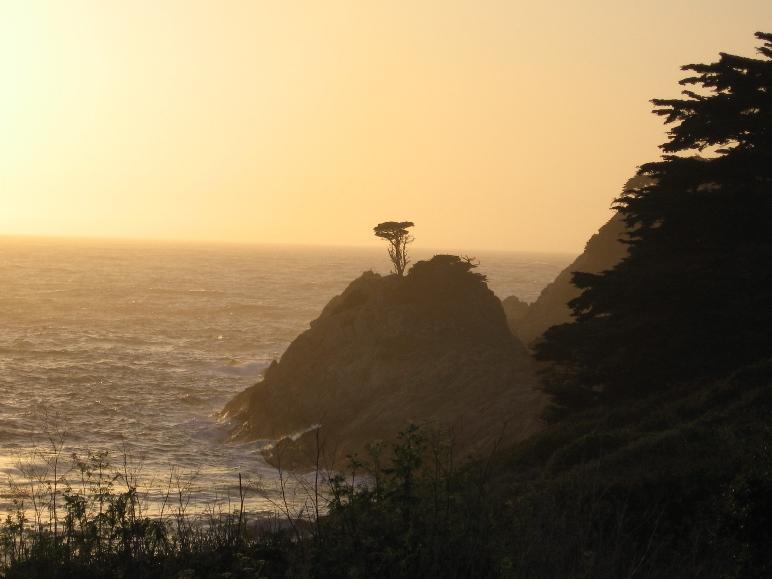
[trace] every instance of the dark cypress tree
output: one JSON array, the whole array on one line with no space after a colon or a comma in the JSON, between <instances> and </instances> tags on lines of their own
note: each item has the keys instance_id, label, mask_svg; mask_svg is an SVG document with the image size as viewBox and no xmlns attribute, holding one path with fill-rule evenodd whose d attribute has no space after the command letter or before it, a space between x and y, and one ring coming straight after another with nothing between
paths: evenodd
<instances>
[{"instance_id":1,"label":"dark cypress tree","mask_svg":"<svg viewBox=\"0 0 772 579\"><path fill-rule=\"evenodd\" d=\"M772 355L772 34L759 33L761 58L748 58L722 53L717 63L684 65L692 75L682 80L684 99L653 100L654 112L673 124L660 161L642 165L638 174L651 180L647 186L623 191L613 205L623 216L630 231L629 256L612 270L600 274L576 273L573 281L584 292L570 303L577 321L551 328L537 347L538 358L555 362L545 381L547 391L554 395L553 411L580 408L597 402L623 399L693 378L718 375L749 362Z\"/></svg>"}]
</instances>

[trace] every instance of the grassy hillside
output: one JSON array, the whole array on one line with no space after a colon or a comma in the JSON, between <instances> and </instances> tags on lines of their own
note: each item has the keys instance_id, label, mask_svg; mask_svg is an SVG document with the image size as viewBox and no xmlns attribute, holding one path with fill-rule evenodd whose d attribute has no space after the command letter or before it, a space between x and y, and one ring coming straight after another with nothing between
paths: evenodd
<instances>
[{"instance_id":1,"label":"grassy hillside","mask_svg":"<svg viewBox=\"0 0 772 579\"><path fill-rule=\"evenodd\" d=\"M601 409L567 418L526 442L495 457L495 495L509 498L503 520L508 529L508 548L519 577L574 576L578 577L769 576L772 510L772 467L770 420L772 405L772 360L744 368L723 379L697 384L685 384L668 392L612 408Z\"/></svg>"}]
</instances>

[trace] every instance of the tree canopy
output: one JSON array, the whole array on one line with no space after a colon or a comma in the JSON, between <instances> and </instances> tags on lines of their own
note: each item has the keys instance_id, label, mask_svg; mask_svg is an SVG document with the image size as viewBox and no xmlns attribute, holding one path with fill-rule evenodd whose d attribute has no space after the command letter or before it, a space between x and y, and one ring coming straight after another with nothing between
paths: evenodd
<instances>
[{"instance_id":1,"label":"tree canopy","mask_svg":"<svg viewBox=\"0 0 772 579\"><path fill-rule=\"evenodd\" d=\"M721 53L717 62L682 66L691 75L679 82L686 88L681 99L653 99L654 113L663 116L671 126L661 160L642 165L637 175L648 178L647 185L625 189L612 206L622 213L629 230L629 255L611 270L599 274L575 273L573 282L584 292L570 303L576 321L551 328L536 349L539 358L557 363L546 377L546 390L554 395L554 410L560 411L644 393L676 382L726 372L744 363L772 355L772 34L759 33L761 59Z\"/></svg>"},{"instance_id":2,"label":"tree canopy","mask_svg":"<svg viewBox=\"0 0 772 579\"><path fill-rule=\"evenodd\" d=\"M375 235L388 241L388 254L394 268L394 273L401 277L403 276L406 268L410 261L407 254L407 245L414 240L407 229L414 227L414 223L409 221L398 222L390 221L380 223L373 228Z\"/></svg>"}]
</instances>

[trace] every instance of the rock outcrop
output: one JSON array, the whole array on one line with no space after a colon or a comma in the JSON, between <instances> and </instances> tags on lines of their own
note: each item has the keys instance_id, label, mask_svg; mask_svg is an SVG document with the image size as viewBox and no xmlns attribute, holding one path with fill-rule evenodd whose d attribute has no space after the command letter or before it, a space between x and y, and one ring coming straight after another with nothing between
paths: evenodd
<instances>
[{"instance_id":1,"label":"rock outcrop","mask_svg":"<svg viewBox=\"0 0 772 579\"><path fill-rule=\"evenodd\" d=\"M537 339L551 326L571 321L573 315L567 303L579 295L580 291L572 282L573 272L598 273L612 268L627 254L627 246L620 241L626 233L625 224L620 215L616 214L587 242L584 252L557 276L555 280L544 288L537 299L519 319L510 318L510 324L517 336L526 344L530 344Z\"/></svg>"},{"instance_id":2,"label":"rock outcrop","mask_svg":"<svg viewBox=\"0 0 772 579\"><path fill-rule=\"evenodd\" d=\"M504 310L508 325L513 334L517 335L517 329L527 315L530 309L530 304L520 299L516 296L510 296L502 300L502 306Z\"/></svg>"},{"instance_id":3,"label":"rock outcrop","mask_svg":"<svg viewBox=\"0 0 772 579\"><path fill-rule=\"evenodd\" d=\"M507 315L510 326L524 344L529 345L540 337L546 330L554 325L570 322L573 318L568 303L581 293L572 282L573 272L599 273L612 268L627 255L627 247L624 241L627 235L627 228L621 215L616 214L589 239L582 254L558 275L556 279L544 288L535 302L524 312L522 308L516 309L507 309ZM627 181L623 190L631 190L644 187L651 182L647 177L635 176ZM505 304L513 298L518 301L516 297L504 299Z\"/></svg>"},{"instance_id":4,"label":"rock outcrop","mask_svg":"<svg viewBox=\"0 0 772 579\"><path fill-rule=\"evenodd\" d=\"M460 454L482 453L503 436L503 442L514 442L537 430L544 401L536 386L532 363L523 345L510 332L500 301L468 263L455 256L438 256L416 264L404 278L367 272L351 283L342 294L332 299L309 329L292 342L278 363L272 363L262 380L230 401L224 411L239 424L236 438L280 442L267 451L270 459L295 466L308 464L315 453L317 435L323 438L328 462L332 452L339 458L362 449L371 441L390 438L410 423L429 423L452 430Z\"/></svg>"}]
</instances>

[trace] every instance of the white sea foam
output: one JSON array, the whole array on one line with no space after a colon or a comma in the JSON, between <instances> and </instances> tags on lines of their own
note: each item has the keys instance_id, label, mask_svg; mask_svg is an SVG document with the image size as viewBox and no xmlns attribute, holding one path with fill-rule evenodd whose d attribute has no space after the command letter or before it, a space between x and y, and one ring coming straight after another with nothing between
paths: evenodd
<instances>
[{"instance_id":1,"label":"white sea foam","mask_svg":"<svg viewBox=\"0 0 772 579\"><path fill-rule=\"evenodd\" d=\"M256 378L260 376L261 374L269 364L268 362L254 361L249 361L240 363L236 362L217 367L215 371L222 374L233 376L238 376Z\"/></svg>"}]
</instances>

